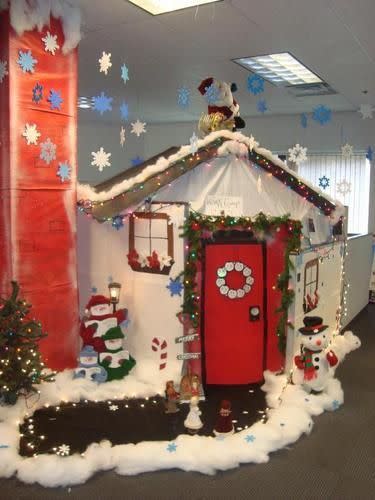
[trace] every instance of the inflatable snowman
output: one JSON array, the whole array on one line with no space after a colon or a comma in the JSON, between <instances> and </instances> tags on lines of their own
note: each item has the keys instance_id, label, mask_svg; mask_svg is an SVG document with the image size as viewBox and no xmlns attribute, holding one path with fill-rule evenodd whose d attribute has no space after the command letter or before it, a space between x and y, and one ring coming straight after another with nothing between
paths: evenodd
<instances>
[{"instance_id":1,"label":"inflatable snowman","mask_svg":"<svg viewBox=\"0 0 375 500\"><path fill-rule=\"evenodd\" d=\"M294 375L292 380L296 383L301 383L309 392L317 394L323 391L330 376L330 367L334 366L338 363L338 359L333 351L327 349L329 342L329 336L326 331L328 326L323 324L322 318L315 316L306 316L303 320L305 326L299 329L301 336L301 354L294 357L294 362L298 371Z\"/></svg>"}]
</instances>

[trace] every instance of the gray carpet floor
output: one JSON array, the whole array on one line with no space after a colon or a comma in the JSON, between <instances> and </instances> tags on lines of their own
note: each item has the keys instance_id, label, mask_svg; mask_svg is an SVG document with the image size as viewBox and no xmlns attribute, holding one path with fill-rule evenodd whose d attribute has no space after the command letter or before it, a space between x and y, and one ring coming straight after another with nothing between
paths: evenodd
<instances>
[{"instance_id":1,"label":"gray carpet floor","mask_svg":"<svg viewBox=\"0 0 375 500\"><path fill-rule=\"evenodd\" d=\"M0 480L0 500L47 499L91 500L122 499L250 499L315 499L334 500L375 499L375 309L375 305L369 305L349 326L362 339L362 347L348 356L343 365L338 368L337 374L342 383L345 395L344 405L337 411L327 413L315 418L314 429L309 437L303 437L290 448L272 454L269 463L260 465L244 465L236 469L210 476L173 470L140 475L132 477L120 476L113 473L100 473L91 478L86 484L70 488L46 489L36 485L25 485L15 479Z\"/></svg>"}]
</instances>

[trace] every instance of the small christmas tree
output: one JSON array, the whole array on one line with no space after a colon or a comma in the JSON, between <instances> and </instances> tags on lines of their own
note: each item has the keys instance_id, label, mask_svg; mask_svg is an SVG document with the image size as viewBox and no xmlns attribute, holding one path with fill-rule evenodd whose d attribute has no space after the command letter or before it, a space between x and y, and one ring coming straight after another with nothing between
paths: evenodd
<instances>
[{"instance_id":1,"label":"small christmas tree","mask_svg":"<svg viewBox=\"0 0 375 500\"><path fill-rule=\"evenodd\" d=\"M8 299L0 298L0 396L6 404L15 404L21 394L26 396L33 392L38 392L34 385L44 381L53 381L55 373L43 373L44 367L39 350L38 341L47 335L42 330L40 323L28 317L31 305L22 300L17 299L19 291L19 284L12 280L12 293Z\"/></svg>"}]
</instances>

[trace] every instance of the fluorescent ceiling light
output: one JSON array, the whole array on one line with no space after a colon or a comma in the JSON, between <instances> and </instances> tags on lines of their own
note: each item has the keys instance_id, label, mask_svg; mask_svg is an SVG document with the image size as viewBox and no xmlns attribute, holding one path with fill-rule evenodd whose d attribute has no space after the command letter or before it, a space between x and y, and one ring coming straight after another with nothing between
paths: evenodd
<instances>
[{"instance_id":1,"label":"fluorescent ceiling light","mask_svg":"<svg viewBox=\"0 0 375 500\"><path fill-rule=\"evenodd\" d=\"M78 97L77 104L78 108L85 109L89 109L91 108L93 103L92 100L94 99L82 96L80 97Z\"/></svg>"},{"instance_id":2,"label":"fluorescent ceiling light","mask_svg":"<svg viewBox=\"0 0 375 500\"><path fill-rule=\"evenodd\" d=\"M234 61L249 70L261 76L265 79L276 85L281 86L297 85L317 83L323 82L319 77L291 55L290 53L279 53L274 54L234 59Z\"/></svg>"},{"instance_id":3,"label":"fluorescent ceiling light","mask_svg":"<svg viewBox=\"0 0 375 500\"><path fill-rule=\"evenodd\" d=\"M128 0L132 3L136 5L145 10L153 15L157 15L166 13L187 8L211 3L215 3L223 0Z\"/></svg>"}]
</instances>

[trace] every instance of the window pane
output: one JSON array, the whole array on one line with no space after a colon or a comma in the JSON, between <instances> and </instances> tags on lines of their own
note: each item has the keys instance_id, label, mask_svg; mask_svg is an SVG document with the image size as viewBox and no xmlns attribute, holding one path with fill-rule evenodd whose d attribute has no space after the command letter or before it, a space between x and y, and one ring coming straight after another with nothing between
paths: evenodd
<instances>
[{"instance_id":1,"label":"window pane","mask_svg":"<svg viewBox=\"0 0 375 500\"><path fill-rule=\"evenodd\" d=\"M150 234L150 219L136 218L134 220L134 233L135 237L146 237L148 238Z\"/></svg>"},{"instance_id":2,"label":"window pane","mask_svg":"<svg viewBox=\"0 0 375 500\"><path fill-rule=\"evenodd\" d=\"M151 222L151 236L155 238L167 238L167 220L165 219L152 219Z\"/></svg>"},{"instance_id":3,"label":"window pane","mask_svg":"<svg viewBox=\"0 0 375 500\"><path fill-rule=\"evenodd\" d=\"M143 238L135 237L135 248L138 253L138 254L143 255L149 256L150 254L150 239L148 238Z\"/></svg>"},{"instance_id":4,"label":"window pane","mask_svg":"<svg viewBox=\"0 0 375 500\"><path fill-rule=\"evenodd\" d=\"M168 254L168 243L167 239L158 239L153 238L152 241L151 245L152 247L152 251L156 251L159 256L167 256Z\"/></svg>"}]
</instances>

